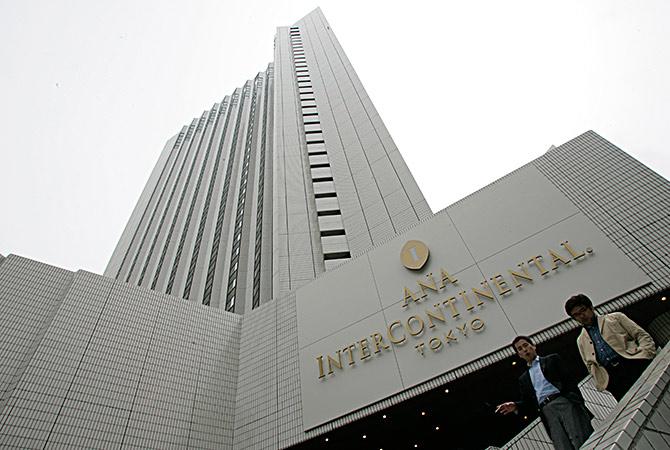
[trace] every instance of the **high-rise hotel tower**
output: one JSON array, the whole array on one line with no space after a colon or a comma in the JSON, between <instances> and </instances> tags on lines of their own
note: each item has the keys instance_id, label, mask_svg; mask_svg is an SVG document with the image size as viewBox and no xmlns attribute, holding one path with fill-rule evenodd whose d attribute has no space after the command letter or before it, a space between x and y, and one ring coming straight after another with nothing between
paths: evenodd
<instances>
[{"instance_id":1,"label":"high-rise hotel tower","mask_svg":"<svg viewBox=\"0 0 670 450\"><path fill-rule=\"evenodd\" d=\"M0 256L0 448L115 448L270 449L401 448L552 448L549 436L532 414L501 419L491 406L515 397L521 368L509 344L516 335L530 335L544 353L559 352L569 373L587 375L574 341L577 324L564 313L565 299L577 292L587 292L600 314L622 310L651 332L659 346L670 340L670 226L670 183L591 130L550 150L509 174L433 215L322 13L318 9L292 26L277 30L274 62L167 142L103 276L83 271L72 272L14 255ZM618 407L610 395L596 392L588 379L581 384L597 430L587 447L661 448L667 435L670 349L665 348ZM445 178L457 168L444 166Z\"/></svg>"},{"instance_id":2,"label":"high-rise hotel tower","mask_svg":"<svg viewBox=\"0 0 670 450\"><path fill-rule=\"evenodd\" d=\"M317 9L292 26L277 29L274 63L182 129L180 133L168 141L105 271L106 276L236 313L243 313L309 282L321 274L433 214L323 14Z\"/></svg>"}]
</instances>

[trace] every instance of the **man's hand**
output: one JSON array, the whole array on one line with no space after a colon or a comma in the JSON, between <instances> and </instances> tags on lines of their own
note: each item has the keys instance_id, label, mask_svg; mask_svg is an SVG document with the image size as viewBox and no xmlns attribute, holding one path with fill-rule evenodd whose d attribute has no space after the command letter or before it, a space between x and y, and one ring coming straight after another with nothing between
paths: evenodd
<instances>
[{"instance_id":1,"label":"man's hand","mask_svg":"<svg viewBox=\"0 0 670 450\"><path fill-rule=\"evenodd\" d=\"M505 415L509 414L518 410L516 403L512 402L507 402L501 404L496 407L495 413L499 413Z\"/></svg>"},{"instance_id":2,"label":"man's hand","mask_svg":"<svg viewBox=\"0 0 670 450\"><path fill-rule=\"evenodd\" d=\"M639 349L643 352L644 356L650 359L654 357L656 352L656 346L651 336L643 329L623 313L617 313L615 314L611 314L625 330L634 340L638 345Z\"/></svg>"}]
</instances>

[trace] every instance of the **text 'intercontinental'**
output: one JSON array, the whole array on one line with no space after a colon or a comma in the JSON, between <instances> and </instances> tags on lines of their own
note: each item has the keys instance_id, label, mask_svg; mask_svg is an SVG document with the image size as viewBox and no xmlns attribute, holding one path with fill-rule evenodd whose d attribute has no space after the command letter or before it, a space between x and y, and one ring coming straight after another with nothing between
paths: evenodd
<instances>
[{"instance_id":1,"label":"text 'intercontinental'","mask_svg":"<svg viewBox=\"0 0 670 450\"><path fill-rule=\"evenodd\" d=\"M325 380L336 373L335 369L342 371L348 366L355 366L358 361L365 361L374 356L381 356L393 346L402 346L413 343L418 355L424 357L430 353L438 353L473 333L481 333L486 327L486 323L476 314L489 302L495 302L497 295L502 298L512 295L514 291L545 277L552 271L558 271L559 267L583 260L588 255L593 254L593 249L588 247L581 251L574 250L567 240L561 243L561 252L549 248L545 255L532 256L517 264L516 268L497 273L481 281L480 286L463 289L458 285L458 280L444 269L440 269L439 274L429 273L417 280L414 288L402 286L402 298L400 305L405 311L422 304L425 308L422 313L417 311L403 319L389 322L384 331L374 331L364 338L356 340L330 354L316 356L318 379ZM425 335L427 329L440 333L429 338ZM469 312L469 317L465 320L460 316L463 311ZM455 295L451 295L447 292L449 288L456 289ZM431 307L425 303L434 302Z\"/></svg>"}]
</instances>

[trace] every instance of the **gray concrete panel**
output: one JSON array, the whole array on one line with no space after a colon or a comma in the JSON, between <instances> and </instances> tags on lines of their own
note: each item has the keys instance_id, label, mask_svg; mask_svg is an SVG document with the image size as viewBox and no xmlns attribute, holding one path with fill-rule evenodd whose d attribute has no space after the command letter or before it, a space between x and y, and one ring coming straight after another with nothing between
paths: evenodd
<instances>
[{"instance_id":1,"label":"gray concrete panel","mask_svg":"<svg viewBox=\"0 0 670 450\"><path fill-rule=\"evenodd\" d=\"M117 283L110 279L80 271L75 275L72 286L63 291L63 282L52 276L68 273L55 268L50 281L39 273L44 273L40 265L17 257L19 265L3 264L3 269L11 271L12 282L1 286L29 287L36 278L48 282L52 290L64 296L33 354L26 357L26 366L4 407L0 411L0 441L3 445L19 442L24 446L68 446L100 447L142 445L156 448L169 446L220 447L231 446L240 323L239 316L222 313L133 286ZM41 310L48 311L43 301L40 305L24 303L33 316ZM30 269L31 277L20 279L21 265Z\"/></svg>"},{"instance_id":2,"label":"gray concrete panel","mask_svg":"<svg viewBox=\"0 0 670 450\"><path fill-rule=\"evenodd\" d=\"M302 348L325 336L329 335L381 310L381 305L372 278L372 273L367 257L361 257L330 273L322 275L317 282L309 284L296 292L298 319L300 326L298 337L299 346ZM336 296L340 301L333 301Z\"/></svg>"},{"instance_id":3,"label":"gray concrete panel","mask_svg":"<svg viewBox=\"0 0 670 450\"><path fill-rule=\"evenodd\" d=\"M403 387L400 374L392 350L382 350L380 354L374 354L361 362L356 356L351 361L343 354L340 361L347 367L348 373L339 373L320 379L315 358L322 355L324 348L336 350L353 342L353 336L364 338L372 330L381 330L385 328L384 317L380 311L353 324L346 329L337 331L315 344L308 345L300 349L302 398L310 401L303 401L303 426L308 429L389 395L400 391ZM298 312L303 307L299 302ZM375 371L373 376L371 370Z\"/></svg>"},{"instance_id":4,"label":"gray concrete panel","mask_svg":"<svg viewBox=\"0 0 670 450\"><path fill-rule=\"evenodd\" d=\"M474 257L478 261L521 241L537 231L542 230L575 213L579 210L532 165L527 165L519 169L447 208L447 212L462 235ZM491 226L492 222L496 224L495 233Z\"/></svg>"}]
</instances>

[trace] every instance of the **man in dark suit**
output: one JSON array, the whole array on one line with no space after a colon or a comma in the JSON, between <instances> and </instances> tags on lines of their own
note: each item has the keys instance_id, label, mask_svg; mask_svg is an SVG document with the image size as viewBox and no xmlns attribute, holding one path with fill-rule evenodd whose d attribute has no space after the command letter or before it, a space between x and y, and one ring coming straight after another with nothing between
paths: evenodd
<instances>
[{"instance_id":1,"label":"man in dark suit","mask_svg":"<svg viewBox=\"0 0 670 450\"><path fill-rule=\"evenodd\" d=\"M526 361L528 368L519 379L521 397L520 401L501 403L496 409L497 413L508 414L522 410L534 410L539 412L541 419L547 430L557 450L579 449L582 444L586 441L593 431L591 420L593 416L584 404L584 400L575 380L567 371L558 354L552 354L545 357L539 357L531 339L526 336L517 336L512 343L517 354Z\"/></svg>"}]
</instances>

